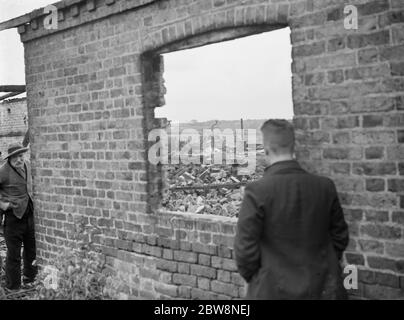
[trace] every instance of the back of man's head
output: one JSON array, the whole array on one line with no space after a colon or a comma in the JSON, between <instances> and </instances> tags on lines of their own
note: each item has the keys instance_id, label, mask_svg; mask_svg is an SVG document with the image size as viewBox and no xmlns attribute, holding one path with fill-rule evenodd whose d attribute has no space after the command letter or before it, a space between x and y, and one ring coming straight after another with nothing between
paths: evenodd
<instances>
[{"instance_id":1,"label":"back of man's head","mask_svg":"<svg viewBox=\"0 0 404 320\"><path fill-rule=\"evenodd\" d=\"M294 154L294 149L295 141L294 128L292 124L286 120L272 119L267 121L262 125L261 129L263 137L264 146L272 151L275 155Z\"/></svg>"}]
</instances>

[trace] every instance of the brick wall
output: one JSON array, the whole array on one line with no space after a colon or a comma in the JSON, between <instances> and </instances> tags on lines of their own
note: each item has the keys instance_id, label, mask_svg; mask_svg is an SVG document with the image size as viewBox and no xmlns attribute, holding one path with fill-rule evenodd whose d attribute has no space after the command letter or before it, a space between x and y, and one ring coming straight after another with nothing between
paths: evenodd
<instances>
[{"instance_id":1,"label":"brick wall","mask_svg":"<svg viewBox=\"0 0 404 320\"><path fill-rule=\"evenodd\" d=\"M7 153L7 148L10 143L22 143L28 127L27 106L25 97L21 99L13 99L4 101L0 103L0 161Z\"/></svg>"},{"instance_id":2,"label":"brick wall","mask_svg":"<svg viewBox=\"0 0 404 320\"><path fill-rule=\"evenodd\" d=\"M404 186L403 171L404 71L403 2L399 0L351 0L359 9L359 30L344 30L344 1L328 0L224 0L166 1L90 0L85 1L66 1L59 4L59 27L58 31L42 29L41 16L18 28L25 48L26 74L39 253L43 264L51 261L59 247L71 245L70 237L75 221L82 218L103 231L98 241L111 266L127 283L126 294L130 297L169 298L236 298L243 295L244 285L235 271L232 249L235 222L221 218L178 215L157 210L158 197L164 185L161 169L146 162L147 131L162 123L154 118L154 108L164 105L163 65L160 53L221 41L290 25L293 50L293 100L298 139L298 158L307 169L333 178L336 182L350 227L352 240L345 258L360 267L360 286L356 296L367 298L404 298Z\"/></svg>"},{"instance_id":3,"label":"brick wall","mask_svg":"<svg viewBox=\"0 0 404 320\"><path fill-rule=\"evenodd\" d=\"M123 228L118 231L118 241L112 238L101 241L105 251L109 257L110 264L114 270L119 270L119 276L128 286L124 294L148 298L171 299L175 298L186 299L226 299L243 297L245 292L244 282L238 273L235 265L232 246L235 232L235 219L217 216L206 217L195 214L188 214L164 212L159 212L152 214L134 214L129 217L129 222L123 222Z\"/></svg>"}]
</instances>

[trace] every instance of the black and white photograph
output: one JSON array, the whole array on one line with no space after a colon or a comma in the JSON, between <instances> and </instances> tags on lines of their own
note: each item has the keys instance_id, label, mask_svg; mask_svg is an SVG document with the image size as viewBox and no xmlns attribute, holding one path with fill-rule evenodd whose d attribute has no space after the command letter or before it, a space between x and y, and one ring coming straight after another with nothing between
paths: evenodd
<instances>
[{"instance_id":1,"label":"black and white photograph","mask_svg":"<svg viewBox=\"0 0 404 320\"><path fill-rule=\"evenodd\" d=\"M404 300L404 0L61 0L0 0L0 300L142 300L145 304L133 305L148 318L253 318L267 308L254 300Z\"/></svg>"}]
</instances>

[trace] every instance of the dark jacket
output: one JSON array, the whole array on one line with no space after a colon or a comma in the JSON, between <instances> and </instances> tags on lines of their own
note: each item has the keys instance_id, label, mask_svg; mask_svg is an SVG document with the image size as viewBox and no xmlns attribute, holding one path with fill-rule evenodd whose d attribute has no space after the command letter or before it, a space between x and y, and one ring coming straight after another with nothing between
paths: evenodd
<instances>
[{"instance_id":1,"label":"dark jacket","mask_svg":"<svg viewBox=\"0 0 404 320\"><path fill-rule=\"evenodd\" d=\"M31 176L29 171L28 166L25 165L25 173L19 172L9 164L8 160L0 169L0 201L5 202L11 202L16 206L11 209L17 218L21 219L24 214L26 209L29 202L32 198L31 189Z\"/></svg>"},{"instance_id":2,"label":"dark jacket","mask_svg":"<svg viewBox=\"0 0 404 320\"><path fill-rule=\"evenodd\" d=\"M340 299L345 297L339 260L349 241L348 229L339 201L334 183L330 179L310 174L303 170L297 162L290 160L276 163L266 169L263 178L250 184L246 188L237 226L237 232L235 242L235 255L239 272L248 283L247 299Z\"/></svg>"}]
</instances>

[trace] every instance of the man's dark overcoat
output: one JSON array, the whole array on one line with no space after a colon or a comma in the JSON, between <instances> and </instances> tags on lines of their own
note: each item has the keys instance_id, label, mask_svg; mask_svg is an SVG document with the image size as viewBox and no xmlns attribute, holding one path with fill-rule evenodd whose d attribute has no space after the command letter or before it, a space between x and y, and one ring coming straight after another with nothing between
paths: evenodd
<instances>
[{"instance_id":1,"label":"man's dark overcoat","mask_svg":"<svg viewBox=\"0 0 404 320\"><path fill-rule=\"evenodd\" d=\"M345 299L346 292L343 286L341 270L339 260L349 241L348 227L345 220L334 183L328 178L310 174L301 168L296 160L278 162L267 168L262 179L247 185L239 217L235 242L235 252L238 269L243 278L248 282L247 299Z\"/></svg>"}]
</instances>

